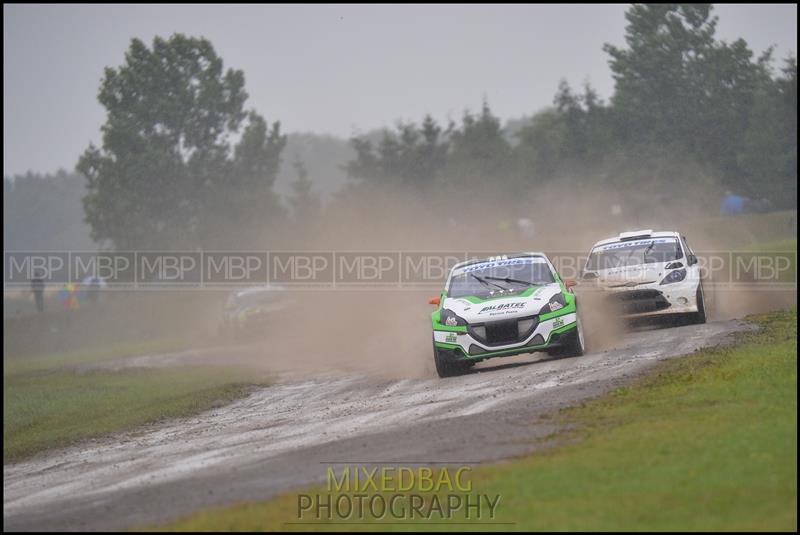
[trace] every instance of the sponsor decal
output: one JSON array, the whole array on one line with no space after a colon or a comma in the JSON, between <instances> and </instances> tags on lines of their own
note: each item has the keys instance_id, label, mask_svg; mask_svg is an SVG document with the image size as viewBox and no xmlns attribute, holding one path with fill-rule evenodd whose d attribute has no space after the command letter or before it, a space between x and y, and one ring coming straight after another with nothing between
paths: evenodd
<instances>
[{"instance_id":1,"label":"sponsor decal","mask_svg":"<svg viewBox=\"0 0 800 535\"><path fill-rule=\"evenodd\" d=\"M446 325L449 326L455 326L457 325L457 321L455 317L451 315L452 316L448 316L445 322Z\"/></svg>"},{"instance_id":2,"label":"sponsor decal","mask_svg":"<svg viewBox=\"0 0 800 535\"><path fill-rule=\"evenodd\" d=\"M540 263L545 263L545 260L541 257L524 257L518 258L481 262L463 267L457 274L464 274L489 268L508 266L513 266Z\"/></svg>"},{"instance_id":3,"label":"sponsor decal","mask_svg":"<svg viewBox=\"0 0 800 535\"><path fill-rule=\"evenodd\" d=\"M673 243L677 240L671 238L652 238L634 241L630 241L618 242L602 246L597 248L598 251L605 251L628 248L635 247L640 247L644 245L649 245L652 243L658 244L667 243Z\"/></svg>"},{"instance_id":4,"label":"sponsor decal","mask_svg":"<svg viewBox=\"0 0 800 535\"><path fill-rule=\"evenodd\" d=\"M551 312L561 309L563 306L561 303L557 302L553 301L555 302L550 302L549 304Z\"/></svg>"},{"instance_id":5,"label":"sponsor decal","mask_svg":"<svg viewBox=\"0 0 800 535\"><path fill-rule=\"evenodd\" d=\"M498 312L501 311L507 311L523 309L525 308L525 302L515 302L513 303L506 303L496 304L488 306L483 307L478 313L478 314Z\"/></svg>"},{"instance_id":6,"label":"sponsor decal","mask_svg":"<svg viewBox=\"0 0 800 535\"><path fill-rule=\"evenodd\" d=\"M446 343L457 343L457 335L454 333L448 333L445 340Z\"/></svg>"},{"instance_id":7,"label":"sponsor decal","mask_svg":"<svg viewBox=\"0 0 800 535\"><path fill-rule=\"evenodd\" d=\"M556 329L561 327L564 325L564 321L563 317L558 317L553 320L553 329Z\"/></svg>"}]
</instances>

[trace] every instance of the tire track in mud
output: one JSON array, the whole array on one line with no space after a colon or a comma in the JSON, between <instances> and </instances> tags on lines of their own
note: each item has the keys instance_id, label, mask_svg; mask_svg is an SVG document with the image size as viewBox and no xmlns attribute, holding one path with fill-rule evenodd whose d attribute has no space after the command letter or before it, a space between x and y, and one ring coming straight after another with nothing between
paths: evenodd
<instances>
[{"instance_id":1,"label":"tire track in mud","mask_svg":"<svg viewBox=\"0 0 800 535\"><path fill-rule=\"evenodd\" d=\"M4 467L4 522L6 529L119 529L168 520L208 506L247 500L258 500L320 480L325 474L319 463L373 460L403 462L422 460L473 462L492 460L533 451L536 440L555 431L552 422L538 421L538 416L611 389L660 360L731 340L730 333L751 327L736 320L631 333L616 348L578 358L545 359L537 355L493 360L478 364L470 374L445 380L431 378L394 380L332 373L315 377L288 376L271 387L260 389L235 403L197 415L78 445Z\"/></svg>"}]
</instances>

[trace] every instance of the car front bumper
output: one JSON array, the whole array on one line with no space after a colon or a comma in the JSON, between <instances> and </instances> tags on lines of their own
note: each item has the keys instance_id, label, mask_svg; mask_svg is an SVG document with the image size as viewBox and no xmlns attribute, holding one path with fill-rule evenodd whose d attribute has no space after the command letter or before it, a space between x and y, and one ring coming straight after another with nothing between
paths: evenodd
<instances>
[{"instance_id":1,"label":"car front bumper","mask_svg":"<svg viewBox=\"0 0 800 535\"><path fill-rule=\"evenodd\" d=\"M601 289L610 307L618 313L621 318L632 318L676 314L684 314L698 312L697 298L698 280L687 279L681 282L664 285L656 283L628 288L605 288Z\"/></svg>"},{"instance_id":2,"label":"car front bumper","mask_svg":"<svg viewBox=\"0 0 800 535\"><path fill-rule=\"evenodd\" d=\"M576 326L576 312L571 312L560 316L539 321L536 327L523 341L502 345L488 345L474 336L467 330L457 331L434 330L434 342L437 348L453 351L455 355L474 360L482 360L488 358L534 352L557 346L561 336L573 330Z\"/></svg>"}]
</instances>

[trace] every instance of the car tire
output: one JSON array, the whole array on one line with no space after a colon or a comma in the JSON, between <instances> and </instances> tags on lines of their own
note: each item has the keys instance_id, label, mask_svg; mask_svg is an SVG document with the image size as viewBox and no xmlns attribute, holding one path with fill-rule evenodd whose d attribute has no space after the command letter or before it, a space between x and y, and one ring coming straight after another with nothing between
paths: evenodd
<instances>
[{"instance_id":1,"label":"car tire","mask_svg":"<svg viewBox=\"0 0 800 535\"><path fill-rule=\"evenodd\" d=\"M564 337L561 345L546 351L550 356L561 357L578 357L583 356L585 349L585 338L582 323L579 315L576 314L577 327Z\"/></svg>"},{"instance_id":2,"label":"car tire","mask_svg":"<svg viewBox=\"0 0 800 535\"><path fill-rule=\"evenodd\" d=\"M434 361L437 373L440 378L450 377L462 374L469 368L471 363L469 361L463 362L456 360L449 351L440 350L434 343L433 346Z\"/></svg>"},{"instance_id":3,"label":"car tire","mask_svg":"<svg viewBox=\"0 0 800 535\"><path fill-rule=\"evenodd\" d=\"M584 355L585 349L585 338L580 315L576 312L576 328L571 335L565 348L565 352L567 356L579 357Z\"/></svg>"},{"instance_id":4,"label":"car tire","mask_svg":"<svg viewBox=\"0 0 800 535\"><path fill-rule=\"evenodd\" d=\"M697 312L693 314L693 323L698 324L703 324L707 322L707 319L705 305L705 298L701 283L700 285L699 283L696 295L696 302L698 310Z\"/></svg>"}]
</instances>

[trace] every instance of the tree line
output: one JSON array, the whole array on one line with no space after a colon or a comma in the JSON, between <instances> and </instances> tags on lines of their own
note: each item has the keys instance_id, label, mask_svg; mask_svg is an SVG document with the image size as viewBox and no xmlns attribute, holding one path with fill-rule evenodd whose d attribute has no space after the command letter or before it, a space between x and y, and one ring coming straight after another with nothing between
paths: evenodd
<instances>
[{"instance_id":1,"label":"tree line","mask_svg":"<svg viewBox=\"0 0 800 535\"><path fill-rule=\"evenodd\" d=\"M377 143L361 137L352 140L358 156L346 166L350 176L363 181L403 183L421 189L454 186L467 189L482 181L517 194L552 181L580 177L581 182L614 187L668 188L696 182L698 170L713 176L720 187L755 198L767 198L775 207L795 208L797 200L797 68L795 57L786 58L778 72L774 72L771 48L756 59L742 38L730 44L715 39L716 19L710 5L634 5L627 11L626 48L605 45L616 92L606 104L589 84L577 91L562 80L554 97L553 106L537 113L510 140L486 102L478 114L465 113L460 124L439 125L429 116L417 124L402 124L386 132ZM655 162L674 167L659 176ZM684 170L687 161L696 164Z\"/></svg>"},{"instance_id":2,"label":"tree line","mask_svg":"<svg viewBox=\"0 0 800 535\"><path fill-rule=\"evenodd\" d=\"M3 237L4 249L8 251L71 250L93 250L94 246L89 237L89 228L84 221L84 213L82 207L82 198L85 194L85 178L78 173L61 170L53 174L45 175L30 173L13 177L4 177L3 204Z\"/></svg>"},{"instance_id":3,"label":"tree line","mask_svg":"<svg viewBox=\"0 0 800 535\"><path fill-rule=\"evenodd\" d=\"M742 38L729 44L715 38L717 20L710 4L632 5L626 13L625 47L605 46L616 90L606 103L588 83L577 90L562 80L550 106L514 125L513 132L497 118L486 100L478 112L465 112L459 121L440 124L430 116L350 140L354 156L334 172L347 174L351 183L338 194L341 199L359 188L405 189L432 201L451 194L472 197L486 195L522 198L535 194L537 187L563 183L631 191L667 192L704 185L720 194L725 190L770 201L775 208L797 208L797 66L792 56L776 68L771 49L756 58ZM227 248L231 242L246 243L286 223L301 225L321 216L322 211L314 177L301 159L290 162L294 174L287 203L282 203L274 189L288 140L278 121L270 123L248 105L243 71L227 68L208 40L176 34L167 39L156 37L150 46L134 38L121 66L106 68L97 98L107 111L100 147L90 146L81 156L76 170L86 178L86 193L82 201L92 239L101 245L121 249L152 248Z\"/></svg>"}]
</instances>

